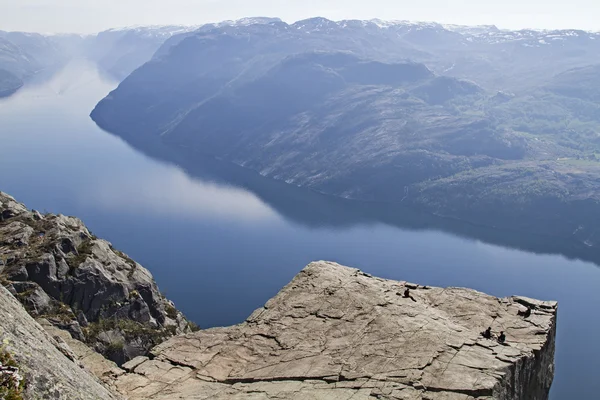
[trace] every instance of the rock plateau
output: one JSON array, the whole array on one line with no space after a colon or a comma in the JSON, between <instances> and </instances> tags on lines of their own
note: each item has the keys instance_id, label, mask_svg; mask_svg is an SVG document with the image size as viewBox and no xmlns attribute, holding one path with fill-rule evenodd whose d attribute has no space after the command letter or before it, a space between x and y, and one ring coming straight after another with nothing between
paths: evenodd
<instances>
[{"instance_id":1,"label":"rock plateau","mask_svg":"<svg viewBox=\"0 0 600 400\"><path fill-rule=\"evenodd\" d=\"M448 400L487 399L547 399L554 372L554 344L557 304L518 297L498 299L470 289L426 287L376 278L357 270L326 262L317 262L309 265L272 299L240 325L224 328L215 328L172 338L152 350L151 358L138 358L123 366L130 372L119 377L114 386L131 399L352 399L441 399ZM481 334L490 325L494 331L506 331L506 344L482 338ZM528 307L533 311L526 319L521 314ZM412 298L403 296L408 287Z\"/></svg>"}]
</instances>

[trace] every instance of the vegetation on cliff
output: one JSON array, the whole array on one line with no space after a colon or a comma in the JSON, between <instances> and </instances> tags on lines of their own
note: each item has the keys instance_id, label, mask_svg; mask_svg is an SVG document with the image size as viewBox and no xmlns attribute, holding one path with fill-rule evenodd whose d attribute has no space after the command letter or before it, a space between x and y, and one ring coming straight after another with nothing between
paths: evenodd
<instances>
[{"instance_id":1,"label":"vegetation on cliff","mask_svg":"<svg viewBox=\"0 0 600 400\"><path fill-rule=\"evenodd\" d=\"M26 383L25 378L21 375L19 366L10 353L4 349L4 346L0 346L0 399L5 400L23 400L23 393Z\"/></svg>"},{"instance_id":2,"label":"vegetation on cliff","mask_svg":"<svg viewBox=\"0 0 600 400\"><path fill-rule=\"evenodd\" d=\"M87 343L98 351L119 364L137 356L146 354L148 350L173 335L191 331L190 324L168 299L160 293L150 273L123 253L114 249L111 244L92 235L79 219L30 211L7 195L0 192L0 280L26 308L31 315L46 318L54 325L70 332L74 338Z\"/></svg>"}]
</instances>

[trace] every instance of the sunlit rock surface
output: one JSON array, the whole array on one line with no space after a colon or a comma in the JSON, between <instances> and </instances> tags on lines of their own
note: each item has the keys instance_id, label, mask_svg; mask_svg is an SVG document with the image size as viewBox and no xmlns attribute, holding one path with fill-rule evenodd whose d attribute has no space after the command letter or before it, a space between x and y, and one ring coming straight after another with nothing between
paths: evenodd
<instances>
[{"instance_id":1,"label":"sunlit rock surface","mask_svg":"<svg viewBox=\"0 0 600 400\"><path fill-rule=\"evenodd\" d=\"M49 335L25 310L22 306L5 288L0 285L0 348L11 355L20 367L20 371L25 377L25 399L88 400L111 400L122 399L118 395L110 392L108 388L102 385L99 380L90 373L81 368L73 359L71 350L61 342Z\"/></svg>"},{"instance_id":2,"label":"sunlit rock surface","mask_svg":"<svg viewBox=\"0 0 600 400\"><path fill-rule=\"evenodd\" d=\"M317 262L309 265L261 309L254 312L245 323L232 327L211 329L173 338L155 348L150 358L136 358L123 366L128 372L117 377L115 388L132 399L395 399L526 399L530 400L547 399L554 372L554 354L557 304L518 297L499 299L473 290L454 288L431 288L376 278L357 270L326 262ZM496 336L504 330L507 338L504 345L480 336L489 325ZM524 317L528 306L532 313ZM408 287L410 297L404 297Z\"/></svg>"}]
</instances>

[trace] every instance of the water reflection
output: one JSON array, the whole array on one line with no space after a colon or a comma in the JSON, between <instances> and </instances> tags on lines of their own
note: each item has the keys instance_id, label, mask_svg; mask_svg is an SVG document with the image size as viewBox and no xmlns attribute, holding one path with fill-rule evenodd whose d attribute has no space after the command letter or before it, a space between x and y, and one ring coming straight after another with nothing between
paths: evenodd
<instances>
[{"instance_id":1,"label":"water reflection","mask_svg":"<svg viewBox=\"0 0 600 400\"><path fill-rule=\"evenodd\" d=\"M146 215L151 212L162 216L183 217L212 217L251 221L255 223L262 222L279 218L278 214L251 193L241 189L191 179L184 172L177 168L162 168L151 176L139 176L136 171L127 171L113 178L102 177L87 188L83 190L82 201L100 208L115 211L126 211L132 214Z\"/></svg>"},{"instance_id":2,"label":"water reflection","mask_svg":"<svg viewBox=\"0 0 600 400\"><path fill-rule=\"evenodd\" d=\"M11 91L4 92L0 93L0 100L11 97L22 90L23 88L28 87L30 88L43 86L48 82L52 80L56 74L64 70L68 63L61 63L47 68L41 71L34 75L24 79L25 83L21 86Z\"/></svg>"},{"instance_id":3,"label":"water reflection","mask_svg":"<svg viewBox=\"0 0 600 400\"><path fill-rule=\"evenodd\" d=\"M577 259L593 262L600 265L600 251L596 248L587 246L576 240L524 233L516 231L494 229L452 219L442 218L396 204L359 202L325 195L262 177L257 173L232 164L197 154L187 152L183 149L174 150L163 145L159 141L151 142L146 136L143 142L134 137L120 136L137 150L157 160L177 165L182 168L191 176L201 180L210 180L247 189L286 218L309 227L324 227L345 228L356 225L382 223L409 230L439 230L466 238L540 254L553 254L562 255L570 259Z\"/></svg>"}]
</instances>

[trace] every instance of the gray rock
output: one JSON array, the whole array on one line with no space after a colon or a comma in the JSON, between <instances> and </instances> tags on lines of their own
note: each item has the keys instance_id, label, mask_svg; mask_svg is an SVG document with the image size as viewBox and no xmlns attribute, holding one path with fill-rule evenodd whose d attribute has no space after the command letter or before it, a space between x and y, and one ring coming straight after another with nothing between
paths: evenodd
<instances>
[{"instance_id":1,"label":"gray rock","mask_svg":"<svg viewBox=\"0 0 600 400\"><path fill-rule=\"evenodd\" d=\"M128 314L123 316L124 318L128 318L145 323L151 323L153 320L149 307L144 300L140 298L136 298L132 300L130 306L127 308Z\"/></svg>"},{"instance_id":2,"label":"gray rock","mask_svg":"<svg viewBox=\"0 0 600 400\"><path fill-rule=\"evenodd\" d=\"M114 382L117 377L126 372L119 368L115 363L108 360L98 353L82 342L75 339L66 331L57 328L47 320L43 319L38 319L37 321L51 337L55 338L64 347L68 350L72 357L75 357L75 361L109 386Z\"/></svg>"},{"instance_id":3,"label":"gray rock","mask_svg":"<svg viewBox=\"0 0 600 400\"><path fill-rule=\"evenodd\" d=\"M4 276L11 281L27 281L29 277L26 267L23 265L15 265L10 268L11 269L5 268L3 271Z\"/></svg>"},{"instance_id":4,"label":"gray rock","mask_svg":"<svg viewBox=\"0 0 600 400\"><path fill-rule=\"evenodd\" d=\"M59 280L63 280L66 278L69 271L69 267L65 259L60 259L57 263L57 279Z\"/></svg>"},{"instance_id":5,"label":"gray rock","mask_svg":"<svg viewBox=\"0 0 600 400\"><path fill-rule=\"evenodd\" d=\"M21 222L16 221L10 222L0 228L0 236L1 238L0 243L19 247L28 245L30 237L34 231L30 226Z\"/></svg>"},{"instance_id":6,"label":"gray rock","mask_svg":"<svg viewBox=\"0 0 600 400\"><path fill-rule=\"evenodd\" d=\"M60 335L54 335L56 336L52 336L56 343L56 348L62 353L70 360L76 363L77 357L66 342L65 341Z\"/></svg>"},{"instance_id":7,"label":"gray rock","mask_svg":"<svg viewBox=\"0 0 600 400\"><path fill-rule=\"evenodd\" d=\"M70 335L78 340L82 341L86 341L86 336L83 331L81 327L77 321L73 319L74 320L65 321L60 319L50 318L48 319L57 327L61 329L70 333ZM74 318L74 315L71 315L71 318Z\"/></svg>"},{"instance_id":8,"label":"gray rock","mask_svg":"<svg viewBox=\"0 0 600 400\"><path fill-rule=\"evenodd\" d=\"M128 372L132 372L136 367L145 362L149 360L149 358L144 356L140 356L131 360L124 364L123 364L122 368Z\"/></svg>"},{"instance_id":9,"label":"gray rock","mask_svg":"<svg viewBox=\"0 0 600 400\"><path fill-rule=\"evenodd\" d=\"M6 194L2 193L0 197L0 221L9 220L7 219L13 218L28 211L26 207L22 204L17 202L14 198Z\"/></svg>"},{"instance_id":10,"label":"gray rock","mask_svg":"<svg viewBox=\"0 0 600 400\"><path fill-rule=\"evenodd\" d=\"M73 358L73 354L64 342L59 343L54 339L35 321L28 314L15 298L4 288L0 286L0 341L3 351L7 351L15 360L24 374L26 380L25 399L43 399L70 400L74 399L87 400L114 400L122 398L101 384L99 380L64 355L67 354Z\"/></svg>"},{"instance_id":11,"label":"gray rock","mask_svg":"<svg viewBox=\"0 0 600 400\"><path fill-rule=\"evenodd\" d=\"M29 287L30 295L17 297L31 310L37 310L35 315L46 315L50 321L60 328L68 330L72 336L89 344L120 363L147 352L151 348L172 335L189 331L187 320L160 292L149 271L112 246L109 242L97 238L90 233L80 219L59 215L43 215L32 211L0 191L0 212L4 216L0 220L0 257L3 261L0 271L0 276L9 283L26 282L41 288ZM101 332L123 329L123 321L134 321L134 325L127 325L128 334L124 335L124 350L116 352L114 346L107 346L98 339ZM48 298L56 302L48 309Z\"/></svg>"},{"instance_id":12,"label":"gray rock","mask_svg":"<svg viewBox=\"0 0 600 400\"><path fill-rule=\"evenodd\" d=\"M14 289L17 297L25 307L28 312L33 315L42 315L51 310L53 306L51 298L44 292L40 286L32 282L13 282L12 286Z\"/></svg>"},{"instance_id":13,"label":"gray rock","mask_svg":"<svg viewBox=\"0 0 600 400\"><path fill-rule=\"evenodd\" d=\"M80 310L77 313L77 321L81 327L86 327L90 324L89 323L84 313Z\"/></svg>"},{"instance_id":14,"label":"gray rock","mask_svg":"<svg viewBox=\"0 0 600 400\"><path fill-rule=\"evenodd\" d=\"M28 275L28 279L38 284L52 297L56 298L60 296L59 283L57 277L57 269L54 257L52 254L43 254L38 260L26 263L26 267Z\"/></svg>"},{"instance_id":15,"label":"gray rock","mask_svg":"<svg viewBox=\"0 0 600 400\"><path fill-rule=\"evenodd\" d=\"M255 311L244 323L233 327L211 329L173 338L153 349L153 358L128 367L129 373L118 377L115 387L131 399L366 399L370 398L447 400L488 399L511 400L546 400L553 378L557 303L526 300L538 308L528 321L517 315L524 298L517 297L500 299L472 290L456 288L430 288L376 278L357 270L326 262L317 262L309 265L261 309ZM489 325L496 336L502 329L508 337L505 346L480 335ZM398 295L409 287L414 300Z\"/></svg>"},{"instance_id":16,"label":"gray rock","mask_svg":"<svg viewBox=\"0 0 600 400\"><path fill-rule=\"evenodd\" d=\"M32 210L33 218L38 221L39 221L45 218L43 216L39 211L36 210Z\"/></svg>"}]
</instances>

